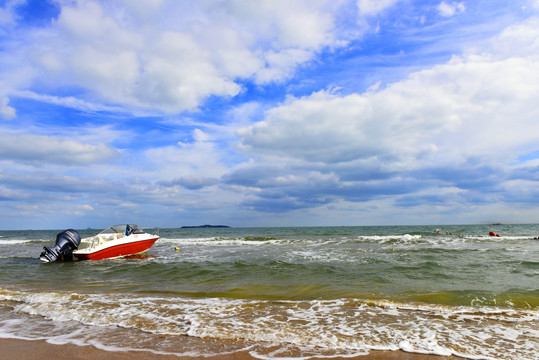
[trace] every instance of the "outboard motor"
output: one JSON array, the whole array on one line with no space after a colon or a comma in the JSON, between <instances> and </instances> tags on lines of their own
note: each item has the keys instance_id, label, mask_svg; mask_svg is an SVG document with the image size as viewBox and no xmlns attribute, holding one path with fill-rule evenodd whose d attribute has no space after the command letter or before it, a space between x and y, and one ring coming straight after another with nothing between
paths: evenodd
<instances>
[{"instance_id":1,"label":"outboard motor","mask_svg":"<svg viewBox=\"0 0 539 360\"><path fill-rule=\"evenodd\" d=\"M81 241L81 237L77 231L72 229L69 229L57 234L56 243L53 247L43 247L44 251L40 254L40 260L44 262L53 262L57 260L61 255L64 261L65 260L69 261L73 259L72 251L77 249Z\"/></svg>"}]
</instances>

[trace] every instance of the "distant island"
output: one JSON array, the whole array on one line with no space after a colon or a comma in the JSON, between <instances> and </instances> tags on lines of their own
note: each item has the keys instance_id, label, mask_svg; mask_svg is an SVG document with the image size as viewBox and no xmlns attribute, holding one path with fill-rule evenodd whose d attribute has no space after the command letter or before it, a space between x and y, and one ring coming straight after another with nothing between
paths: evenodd
<instances>
[{"instance_id":1,"label":"distant island","mask_svg":"<svg viewBox=\"0 0 539 360\"><path fill-rule=\"evenodd\" d=\"M196 226L182 226L181 228L189 229L198 228L230 228L230 226L222 225L200 225Z\"/></svg>"}]
</instances>

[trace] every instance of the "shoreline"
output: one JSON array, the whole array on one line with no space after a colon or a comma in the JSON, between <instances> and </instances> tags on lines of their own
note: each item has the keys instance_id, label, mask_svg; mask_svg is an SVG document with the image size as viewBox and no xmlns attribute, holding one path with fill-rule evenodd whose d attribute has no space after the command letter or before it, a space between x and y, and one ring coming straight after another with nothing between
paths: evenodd
<instances>
[{"instance_id":1,"label":"shoreline","mask_svg":"<svg viewBox=\"0 0 539 360\"><path fill-rule=\"evenodd\" d=\"M41 360L44 358L52 358L56 360L88 360L92 359L111 360L142 360L150 358L157 360L258 360L247 351L243 351L212 356L198 356L194 357L165 354L158 354L148 351L110 351L99 349L90 345L80 346L72 344L65 344L59 345L51 344L43 340L26 340L7 338L0 338L0 360L6 359L15 360ZM322 359L349 360L460 360L464 358L453 356L425 355L424 354L408 353L400 350L392 351L376 351L372 350L368 355L360 355L349 357L338 356L334 357L314 357L308 358L314 360Z\"/></svg>"}]
</instances>

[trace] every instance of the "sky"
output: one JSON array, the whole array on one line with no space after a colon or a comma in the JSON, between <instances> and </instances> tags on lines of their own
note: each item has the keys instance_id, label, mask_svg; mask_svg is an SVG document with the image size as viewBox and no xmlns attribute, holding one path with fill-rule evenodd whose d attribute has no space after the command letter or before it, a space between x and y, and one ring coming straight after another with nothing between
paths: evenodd
<instances>
[{"instance_id":1,"label":"sky","mask_svg":"<svg viewBox=\"0 0 539 360\"><path fill-rule=\"evenodd\" d=\"M220 224L238 227L509 223L538 223L539 214L539 0L137 0L0 0L0 229L102 228L118 223L133 223L143 226L176 227L187 225Z\"/></svg>"}]
</instances>

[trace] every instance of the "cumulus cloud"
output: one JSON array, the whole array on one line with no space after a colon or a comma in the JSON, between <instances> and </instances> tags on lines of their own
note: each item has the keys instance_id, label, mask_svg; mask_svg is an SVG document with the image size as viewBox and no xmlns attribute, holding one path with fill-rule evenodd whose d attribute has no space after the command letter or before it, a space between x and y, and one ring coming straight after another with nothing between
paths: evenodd
<instances>
[{"instance_id":1,"label":"cumulus cloud","mask_svg":"<svg viewBox=\"0 0 539 360\"><path fill-rule=\"evenodd\" d=\"M284 104L267 112L264 120L237 132L245 145L255 152L299 159L311 162L333 163L384 156L399 161L410 159L425 159L422 161L453 161L465 153L488 157L504 156L506 160L515 159L523 148L532 149L537 138L539 110L535 103L535 95L539 90L539 62L534 56L506 57L495 54L473 55L453 58L450 62L411 74L407 79L389 85L381 90L344 96L324 91L300 98L291 98ZM507 43L513 43L512 37L520 39L519 45L523 45L522 29L508 29L498 38ZM534 52L527 47L521 47L523 53ZM532 33L538 29L520 25ZM533 42L535 37L530 36L529 40Z\"/></svg>"},{"instance_id":2,"label":"cumulus cloud","mask_svg":"<svg viewBox=\"0 0 539 360\"><path fill-rule=\"evenodd\" d=\"M0 97L0 117L1 117L8 120L14 119L16 116L16 110L8 105L10 100L6 97Z\"/></svg>"},{"instance_id":3,"label":"cumulus cloud","mask_svg":"<svg viewBox=\"0 0 539 360\"><path fill-rule=\"evenodd\" d=\"M536 47L534 34L538 28L534 20L507 28L494 42L511 44L518 39L520 54L513 52L511 57L506 54L504 47L492 47L488 52L455 57L449 62L410 74L408 78L379 89L359 94L342 95L326 91L299 98L290 98L280 106L266 112L264 120L239 130L238 134L246 151L259 159L257 172L263 174L264 162L288 164L288 170L268 170L262 181L255 181L256 177L249 169L238 170L226 180L238 185L259 189L252 195L261 199L274 193L276 188L270 184L279 178L290 187L280 183L280 191L285 191L289 196L300 189L308 189L320 199L341 198L364 201L367 193L371 196L409 195L432 186L502 195L503 182L508 180L515 171L511 166L521 155L536 152L539 130L539 109L536 104L536 95L539 91L539 60L534 51L523 45L529 40L531 48ZM325 187L313 182L296 186L290 175L305 176L307 168L337 178L331 186ZM464 202L464 197L454 197Z\"/></svg>"},{"instance_id":4,"label":"cumulus cloud","mask_svg":"<svg viewBox=\"0 0 539 360\"><path fill-rule=\"evenodd\" d=\"M222 162L223 153L221 152L216 143L209 141L209 136L199 130L195 130L193 134L195 142L187 143L181 142L174 146L167 146L150 149L144 152L145 158L156 167L159 169L159 175L166 185L178 184L187 185L186 187L193 187L197 181L205 186L207 182L192 179L206 179L219 178L222 174L226 172L226 167ZM166 180L168 179L177 179L175 180ZM181 173L181 177L177 176Z\"/></svg>"},{"instance_id":5,"label":"cumulus cloud","mask_svg":"<svg viewBox=\"0 0 539 360\"><path fill-rule=\"evenodd\" d=\"M357 3L360 13L364 15L374 15L381 12L386 9L398 2L400 0L358 0Z\"/></svg>"},{"instance_id":6,"label":"cumulus cloud","mask_svg":"<svg viewBox=\"0 0 539 360\"><path fill-rule=\"evenodd\" d=\"M396 163L405 162L407 166L416 166L417 159L424 159L422 163L430 161L452 161L464 152L481 156L508 156L514 158L521 147L531 147L536 139L535 130L539 130L535 119L539 114L534 102L535 94L539 89L539 63L528 59L516 58L494 61L480 57L454 58L450 63L412 74L407 80L393 84L378 92L340 96L326 92L320 92L307 97L291 100L286 104L267 112L265 120L239 131L245 145L257 152L286 156L312 162L343 162L374 157L384 157ZM517 119L511 120L518 109L528 109ZM509 121L517 121L520 127L508 127ZM534 129L531 133L521 129Z\"/></svg>"},{"instance_id":7,"label":"cumulus cloud","mask_svg":"<svg viewBox=\"0 0 539 360\"><path fill-rule=\"evenodd\" d=\"M4 172L0 172L0 182L13 188L18 189L30 189L34 192L41 192L45 193L49 192L66 193L99 193L110 192L118 186L115 183L109 180L84 177L74 176L61 176L42 171L43 172L34 172L23 174L19 174Z\"/></svg>"},{"instance_id":8,"label":"cumulus cloud","mask_svg":"<svg viewBox=\"0 0 539 360\"><path fill-rule=\"evenodd\" d=\"M260 84L283 81L292 75L299 65L311 60L314 54L324 48L341 46L343 42L338 37L334 24L335 8L327 1L306 1L302 0L249 2L231 0L216 4L212 1L188 2L164 1L149 3L137 1L125 2L122 8L107 2L91 0L80 2L62 2L60 15L49 27L21 34L19 45L12 53L20 59L29 59L29 63L12 64L9 71L22 74L9 82L20 91L31 89L34 93L59 91L64 87L78 87L86 91L80 95L85 101L98 101L103 105L122 105L134 111L143 110L171 113L194 109L211 95L227 97L236 96L241 90L241 79L251 79ZM32 71L15 71L30 66ZM41 85L33 88L32 83Z\"/></svg>"},{"instance_id":9,"label":"cumulus cloud","mask_svg":"<svg viewBox=\"0 0 539 360\"><path fill-rule=\"evenodd\" d=\"M24 0L8 0L9 1L6 1L4 7L0 7L0 26L11 26L15 25L16 22L15 17L13 11L15 7L20 5L24 3L26 1ZM0 28L0 35L2 30Z\"/></svg>"},{"instance_id":10,"label":"cumulus cloud","mask_svg":"<svg viewBox=\"0 0 539 360\"><path fill-rule=\"evenodd\" d=\"M29 134L30 133L18 133L4 132L4 136L0 137L0 155L1 159L37 165L51 163L69 165L83 165L101 162L116 157L118 154L116 150L103 143L90 144L73 141L58 137Z\"/></svg>"},{"instance_id":11,"label":"cumulus cloud","mask_svg":"<svg viewBox=\"0 0 539 360\"><path fill-rule=\"evenodd\" d=\"M208 186L214 185L219 183L219 180L214 178L207 178L191 175L193 176L184 176L167 181L160 181L159 184L167 187L174 186L178 185L186 188L192 190L198 190Z\"/></svg>"},{"instance_id":12,"label":"cumulus cloud","mask_svg":"<svg viewBox=\"0 0 539 360\"><path fill-rule=\"evenodd\" d=\"M461 13L465 11L465 6L463 2L456 2L448 3L444 1L442 1L438 6L437 8L441 16L446 17L450 17L456 15L457 13Z\"/></svg>"},{"instance_id":13,"label":"cumulus cloud","mask_svg":"<svg viewBox=\"0 0 539 360\"><path fill-rule=\"evenodd\" d=\"M91 112L102 111L112 111L121 112L125 111L121 108L116 106L109 106L96 103L89 102L72 96L63 96L65 97L39 94L32 91L24 90L26 91L17 91L13 92L14 95L23 98L35 100L45 103L62 106L62 107Z\"/></svg>"},{"instance_id":14,"label":"cumulus cloud","mask_svg":"<svg viewBox=\"0 0 539 360\"><path fill-rule=\"evenodd\" d=\"M202 142L210 140L210 136L208 134L198 128L193 131L193 137L195 141Z\"/></svg>"},{"instance_id":15,"label":"cumulus cloud","mask_svg":"<svg viewBox=\"0 0 539 360\"><path fill-rule=\"evenodd\" d=\"M524 57L530 59L539 60L539 32L539 18L533 17L525 21L514 24L504 29L499 35L494 37L490 42L490 46L486 49L486 53L499 59L507 59L513 57Z\"/></svg>"}]
</instances>

